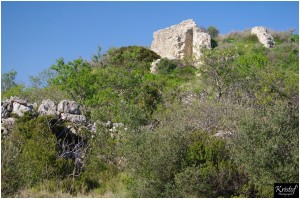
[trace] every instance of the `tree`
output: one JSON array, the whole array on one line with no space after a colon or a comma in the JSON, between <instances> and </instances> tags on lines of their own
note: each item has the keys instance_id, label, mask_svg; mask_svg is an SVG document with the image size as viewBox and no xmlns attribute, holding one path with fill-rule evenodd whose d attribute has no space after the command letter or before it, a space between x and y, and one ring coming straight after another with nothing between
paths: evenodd
<instances>
[{"instance_id":1,"label":"tree","mask_svg":"<svg viewBox=\"0 0 300 199\"><path fill-rule=\"evenodd\" d=\"M2 74L1 86L2 92L5 91L6 91L13 87L17 86L17 82L16 84L15 80L17 73L15 70L11 70L11 71Z\"/></svg>"},{"instance_id":2,"label":"tree","mask_svg":"<svg viewBox=\"0 0 300 199\"><path fill-rule=\"evenodd\" d=\"M209 26L207 30L208 30L208 32L211 36L213 39L217 38L219 33L219 30L214 26Z\"/></svg>"},{"instance_id":3,"label":"tree","mask_svg":"<svg viewBox=\"0 0 300 199\"><path fill-rule=\"evenodd\" d=\"M45 69L36 76L30 76L30 80L32 87L37 88L41 88L46 87L50 84L50 80L56 77L57 73L54 71L50 69Z\"/></svg>"},{"instance_id":4,"label":"tree","mask_svg":"<svg viewBox=\"0 0 300 199\"><path fill-rule=\"evenodd\" d=\"M92 57L91 58L94 63L100 63L100 62L102 58L101 50L102 50L100 46L98 46L97 53L96 54L92 54Z\"/></svg>"},{"instance_id":5,"label":"tree","mask_svg":"<svg viewBox=\"0 0 300 199\"><path fill-rule=\"evenodd\" d=\"M223 95L224 94L228 91L234 80L234 76L235 74L233 73L235 66L234 61L238 56L238 55L235 49L231 47L226 48L214 50L208 50L204 51L202 58L203 65L200 69L201 74L202 73L204 82L213 87L213 88L217 93L217 97L219 101Z\"/></svg>"},{"instance_id":6,"label":"tree","mask_svg":"<svg viewBox=\"0 0 300 199\"><path fill-rule=\"evenodd\" d=\"M58 59L56 65L51 65L51 69L57 72L57 76L51 79L51 82L56 85L61 85L62 89L72 96L73 100L77 101L80 103L87 103L91 99L92 99L94 94L96 93L94 85L96 78L95 74L92 72L92 68L90 64L81 58L77 59L72 62L65 63L62 58Z\"/></svg>"}]
</instances>

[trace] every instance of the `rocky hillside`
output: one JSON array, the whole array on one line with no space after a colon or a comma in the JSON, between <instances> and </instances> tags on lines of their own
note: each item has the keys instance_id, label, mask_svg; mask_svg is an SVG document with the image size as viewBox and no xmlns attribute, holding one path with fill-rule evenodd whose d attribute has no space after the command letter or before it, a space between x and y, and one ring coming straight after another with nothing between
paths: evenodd
<instances>
[{"instance_id":1,"label":"rocky hillside","mask_svg":"<svg viewBox=\"0 0 300 199\"><path fill-rule=\"evenodd\" d=\"M154 32L154 39L150 49L138 46L111 48L102 55L101 48L88 61L79 58L69 62L59 59L48 69L31 78L31 86L27 86L15 82L16 71L11 71L2 75L1 126L1 191L3 197L262 197L273 197L273 182L290 183L299 181L299 86L299 36L292 31L280 32L272 31L260 26L248 30L219 35L217 27L199 28L193 20L186 20L179 24Z\"/></svg>"}]
</instances>

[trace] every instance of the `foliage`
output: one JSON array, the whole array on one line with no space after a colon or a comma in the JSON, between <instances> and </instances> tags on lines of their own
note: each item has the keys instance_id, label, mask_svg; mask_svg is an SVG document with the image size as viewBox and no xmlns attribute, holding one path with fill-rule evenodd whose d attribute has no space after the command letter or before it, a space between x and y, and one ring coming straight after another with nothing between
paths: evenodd
<instances>
[{"instance_id":1,"label":"foliage","mask_svg":"<svg viewBox=\"0 0 300 199\"><path fill-rule=\"evenodd\" d=\"M149 64L153 61L160 58L161 57L154 52L146 48L137 46L129 46L127 47L122 47L118 49L110 49L107 54L107 60L106 64L109 65L116 67L128 68L132 69L134 68L141 67L144 69L149 69L150 65Z\"/></svg>"},{"instance_id":2,"label":"foliage","mask_svg":"<svg viewBox=\"0 0 300 199\"><path fill-rule=\"evenodd\" d=\"M17 85L5 91L2 91L1 93L1 97L2 101L3 99L7 99L11 97L9 96L22 96L24 93L25 85L21 84L20 84L18 85Z\"/></svg>"},{"instance_id":3,"label":"foliage","mask_svg":"<svg viewBox=\"0 0 300 199\"><path fill-rule=\"evenodd\" d=\"M273 183L278 182L295 182L299 181L298 175L299 173L299 168L298 164L299 160L298 141L299 143L298 131L299 133L298 113L294 110L284 104L279 104L274 106L274 108L263 111L255 111L253 114L243 118L239 135L235 138L235 156L237 160L243 167L248 174L252 183L258 188L258 196L263 197L272 197L273 191Z\"/></svg>"},{"instance_id":4,"label":"foliage","mask_svg":"<svg viewBox=\"0 0 300 199\"><path fill-rule=\"evenodd\" d=\"M219 30L214 26L209 26L207 30L209 34L210 34L213 39L217 38L219 34Z\"/></svg>"},{"instance_id":5,"label":"foliage","mask_svg":"<svg viewBox=\"0 0 300 199\"><path fill-rule=\"evenodd\" d=\"M159 73L159 74L163 74L165 75L170 73L176 69L177 67L177 63L176 65L175 61L164 58L162 59L161 59L157 65L157 66Z\"/></svg>"},{"instance_id":6,"label":"foliage","mask_svg":"<svg viewBox=\"0 0 300 199\"><path fill-rule=\"evenodd\" d=\"M249 46L249 44L258 44L258 38L256 35L252 35L250 30L245 30L243 31L235 31L222 36L218 37L219 43L226 44L226 43L237 44L243 44L244 48L245 46L245 44Z\"/></svg>"},{"instance_id":7,"label":"foliage","mask_svg":"<svg viewBox=\"0 0 300 199\"><path fill-rule=\"evenodd\" d=\"M16 84L15 80L17 73L17 71L13 70L10 71L6 73L3 73L1 76L1 88L2 92L5 91L6 91L12 88L17 86L17 82Z\"/></svg>"},{"instance_id":8,"label":"foliage","mask_svg":"<svg viewBox=\"0 0 300 199\"><path fill-rule=\"evenodd\" d=\"M51 69L57 72L57 76L51 79L52 83L56 85L60 85L62 89L72 96L72 98L80 103L84 103L84 100L92 99L95 92L94 84L96 77L92 70L91 66L85 61L81 58L80 58L66 64L63 59L58 59L56 65L51 65Z\"/></svg>"},{"instance_id":9,"label":"foliage","mask_svg":"<svg viewBox=\"0 0 300 199\"><path fill-rule=\"evenodd\" d=\"M91 58L91 60L95 63L100 63L102 58L101 49L100 45L99 47L98 45L97 54L93 54Z\"/></svg>"},{"instance_id":10,"label":"foliage","mask_svg":"<svg viewBox=\"0 0 300 199\"><path fill-rule=\"evenodd\" d=\"M218 42L214 39L211 39L211 47L214 48L218 46Z\"/></svg>"},{"instance_id":11,"label":"foliage","mask_svg":"<svg viewBox=\"0 0 300 199\"><path fill-rule=\"evenodd\" d=\"M84 140L88 147L83 159L84 170L77 176L71 175L76 169L73 159L62 158L61 138L57 138L57 132L61 132L70 124L50 117L28 115L20 118L9 136L3 137L1 154L2 178L2 192L5 197L28 196L48 196L107 197L111 196L142 197L273 197L273 182L298 182L299 139L298 135L299 127L299 84L299 64L298 35L283 32L271 33L277 41L274 48L268 49L259 43L257 37L251 34L250 29L213 38L217 45L212 49L205 49L202 53L202 66L198 70L187 57L185 60L170 60L162 58L159 64L159 74L151 74L149 69L152 61L160 58L156 53L144 47L132 46L110 49L102 55L100 47L90 62L80 58L66 63L61 58L51 68L53 76L43 72L33 79L35 83L29 88L22 85L18 85L2 91L2 99L17 95L30 101L40 103L44 99L50 99L57 102L63 99L73 99L81 104L88 119L97 124L96 132L85 132ZM112 130L112 123L123 123L125 127ZM228 137L220 138L214 134L222 132L230 132ZM39 87L44 79L46 82L43 87Z\"/></svg>"},{"instance_id":12,"label":"foliage","mask_svg":"<svg viewBox=\"0 0 300 199\"><path fill-rule=\"evenodd\" d=\"M232 83L235 79L235 75L233 72L235 68L234 60L238 57L238 55L235 49L231 47L230 48L218 49L212 50L214 51L209 50L205 51L202 59L203 65L200 69L200 71L204 78L204 81L208 84L213 86L214 90L216 90L217 94L217 99L220 100L223 94L224 95L229 90Z\"/></svg>"},{"instance_id":13,"label":"foliage","mask_svg":"<svg viewBox=\"0 0 300 199\"><path fill-rule=\"evenodd\" d=\"M133 182L130 187L132 191L133 197L207 197L216 196L230 197L238 194L239 189L247 182L247 179L239 167L238 168L230 157L230 152L224 141L211 137L207 132L201 133L198 131L190 132L186 129L179 128L175 123L174 127L167 126L158 128L152 132L146 132L136 135L130 142L132 146L129 157L129 166L133 171Z\"/></svg>"},{"instance_id":14,"label":"foliage","mask_svg":"<svg viewBox=\"0 0 300 199\"><path fill-rule=\"evenodd\" d=\"M31 186L40 182L45 179L48 179L54 176L56 171L55 162L55 143L56 145L55 137L49 129L45 121L45 118L39 118L31 120L27 117L26 117L19 120L17 126L14 130L10 138L1 142L4 146L2 153L4 156L2 160L2 164L6 165L8 160L5 157L13 152L9 150L14 150L15 152L9 161L11 164L6 167L2 165L2 193L9 195L14 193L18 190L13 187L17 186L19 187ZM7 148L6 145L13 145L15 148ZM13 169L13 174L9 171ZM7 171L8 176L4 176Z\"/></svg>"},{"instance_id":15,"label":"foliage","mask_svg":"<svg viewBox=\"0 0 300 199\"><path fill-rule=\"evenodd\" d=\"M55 71L49 69L45 69L36 76L30 76L30 81L33 88L43 88L47 87L50 83L50 80L54 78L55 78L56 74Z\"/></svg>"},{"instance_id":16,"label":"foliage","mask_svg":"<svg viewBox=\"0 0 300 199\"><path fill-rule=\"evenodd\" d=\"M56 122L54 130L52 124L53 118L41 116L33 119L29 115L19 119L10 137L2 140L2 193L6 196L15 196L19 190L30 187L36 186L45 182L54 181L63 181L63 184L58 184L54 189L60 189L71 194L86 193L99 185L97 176L104 170L100 160L94 155L95 148L93 142L92 143L91 152L86 154L87 156L86 160L87 166L81 176L76 179L70 175L74 173L75 165L74 160L61 158L59 154L61 153L60 143L55 134L58 129L65 128L63 123ZM97 171L97 175L93 173Z\"/></svg>"}]
</instances>

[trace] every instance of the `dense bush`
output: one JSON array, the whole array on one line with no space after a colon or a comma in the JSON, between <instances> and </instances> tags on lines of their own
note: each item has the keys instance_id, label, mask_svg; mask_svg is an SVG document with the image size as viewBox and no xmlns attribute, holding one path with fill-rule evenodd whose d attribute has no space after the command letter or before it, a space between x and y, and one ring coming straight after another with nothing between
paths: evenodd
<instances>
[{"instance_id":1,"label":"dense bush","mask_svg":"<svg viewBox=\"0 0 300 199\"><path fill-rule=\"evenodd\" d=\"M284 104L280 104L263 111L256 111L244 118L243 118L239 133L235 140L235 157L237 162L241 164L249 176L252 183L257 187L258 191L257 196L264 197L272 197L273 191L273 183L278 182L286 183L299 181L298 173L299 175L299 153L298 149L299 145L299 127L298 114L296 110L292 110Z\"/></svg>"},{"instance_id":2,"label":"dense bush","mask_svg":"<svg viewBox=\"0 0 300 199\"><path fill-rule=\"evenodd\" d=\"M108 51L107 55L103 55L106 57L104 65L109 65L115 67L129 68L131 69L139 67L143 67L145 69L149 69L149 63L150 63L155 60L160 58L161 57L154 52L144 47L134 46L130 46L126 47L123 47L115 49L113 49L113 48Z\"/></svg>"},{"instance_id":3,"label":"dense bush","mask_svg":"<svg viewBox=\"0 0 300 199\"><path fill-rule=\"evenodd\" d=\"M8 196L15 193L20 188L27 186L29 187L37 184L45 180L55 177L57 173L56 160L56 139L54 134L50 130L48 126L47 119L42 117L40 118L30 120L29 115L21 120L19 120L17 125L12 133L11 137L2 140L2 193ZM10 157L7 155L13 155Z\"/></svg>"}]
</instances>

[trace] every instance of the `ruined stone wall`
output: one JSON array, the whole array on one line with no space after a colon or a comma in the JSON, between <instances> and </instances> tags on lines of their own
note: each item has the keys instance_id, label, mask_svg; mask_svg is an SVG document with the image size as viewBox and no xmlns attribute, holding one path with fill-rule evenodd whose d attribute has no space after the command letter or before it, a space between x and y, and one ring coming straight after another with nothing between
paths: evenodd
<instances>
[{"instance_id":1,"label":"ruined stone wall","mask_svg":"<svg viewBox=\"0 0 300 199\"><path fill-rule=\"evenodd\" d=\"M193 20L189 19L189 20L184 21L179 24L154 32L154 39L151 46L151 50L152 50L164 58L173 59L182 59L186 56L190 56L195 55L197 59L201 57L200 48L204 47L211 48L211 38L209 34L200 30L196 24Z\"/></svg>"},{"instance_id":2,"label":"ruined stone wall","mask_svg":"<svg viewBox=\"0 0 300 199\"><path fill-rule=\"evenodd\" d=\"M251 29L251 34L253 34L257 36L259 40L266 48L270 48L274 47L275 43L274 39L267 29L266 27L261 26L257 26Z\"/></svg>"}]
</instances>

